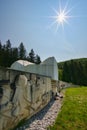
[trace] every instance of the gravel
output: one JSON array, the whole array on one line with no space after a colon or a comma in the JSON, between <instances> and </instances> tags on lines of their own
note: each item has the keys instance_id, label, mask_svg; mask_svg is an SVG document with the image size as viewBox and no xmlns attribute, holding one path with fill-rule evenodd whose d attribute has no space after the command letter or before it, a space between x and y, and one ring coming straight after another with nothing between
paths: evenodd
<instances>
[{"instance_id":1,"label":"gravel","mask_svg":"<svg viewBox=\"0 0 87 130\"><path fill-rule=\"evenodd\" d=\"M60 98L59 98L56 100L52 99L45 108L44 108L36 114L29 119L27 120L26 121L23 126L20 127L15 130L47 130L47 128L49 125L53 125L53 123L54 123L57 116L60 110L62 103L61 104L62 99Z\"/></svg>"}]
</instances>

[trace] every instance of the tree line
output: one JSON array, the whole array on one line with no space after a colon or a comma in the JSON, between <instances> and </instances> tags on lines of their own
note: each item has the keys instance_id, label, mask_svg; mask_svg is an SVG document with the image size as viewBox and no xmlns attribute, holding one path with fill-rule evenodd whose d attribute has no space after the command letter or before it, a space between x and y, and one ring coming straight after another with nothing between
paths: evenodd
<instances>
[{"instance_id":1,"label":"tree line","mask_svg":"<svg viewBox=\"0 0 87 130\"><path fill-rule=\"evenodd\" d=\"M73 83L79 85L83 85L87 86L87 58L83 58L85 59L73 60L67 61L59 64L59 76L60 80Z\"/></svg>"},{"instance_id":2,"label":"tree line","mask_svg":"<svg viewBox=\"0 0 87 130\"><path fill-rule=\"evenodd\" d=\"M33 49L31 49L31 50L27 55L27 52L22 41L19 46L20 47L12 47L10 40L7 40L5 44L2 44L0 40L0 66L6 67L10 67L12 63L16 61L17 60L21 59L22 60L26 60L33 63L38 64L42 63L41 62L41 59L39 55L37 53L36 55Z\"/></svg>"}]
</instances>

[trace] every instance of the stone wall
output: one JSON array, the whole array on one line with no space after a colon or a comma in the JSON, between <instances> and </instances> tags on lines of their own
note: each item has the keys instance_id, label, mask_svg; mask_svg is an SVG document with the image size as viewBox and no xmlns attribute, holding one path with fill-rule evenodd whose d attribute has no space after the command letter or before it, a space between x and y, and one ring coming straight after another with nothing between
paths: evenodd
<instances>
[{"instance_id":1,"label":"stone wall","mask_svg":"<svg viewBox=\"0 0 87 130\"><path fill-rule=\"evenodd\" d=\"M0 130L8 130L11 128L12 128L18 124L18 122L22 120L30 117L40 110L41 109L49 102L53 95L53 92L55 95L56 91L56 86L52 86L52 83L51 79L52 78L43 76L30 73L20 72L22 71L17 71L1 68L0 69ZM55 80L53 83L54 84L55 84Z\"/></svg>"}]
</instances>

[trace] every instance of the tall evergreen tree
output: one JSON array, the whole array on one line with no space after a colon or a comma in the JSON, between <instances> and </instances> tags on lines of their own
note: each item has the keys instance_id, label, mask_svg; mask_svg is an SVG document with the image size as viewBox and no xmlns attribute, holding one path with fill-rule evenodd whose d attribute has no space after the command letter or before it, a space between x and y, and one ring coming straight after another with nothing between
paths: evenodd
<instances>
[{"instance_id":1,"label":"tall evergreen tree","mask_svg":"<svg viewBox=\"0 0 87 130\"><path fill-rule=\"evenodd\" d=\"M0 40L0 52L2 48L2 44Z\"/></svg>"},{"instance_id":2,"label":"tall evergreen tree","mask_svg":"<svg viewBox=\"0 0 87 130\"><path fill-rule=\"evenodd\" d=\"M6 45L5 45L7 50L9 51L11 48L11 44L10 40L8 40L6 41Z\"/></svg>"},{"instance_id":3,"label":"tall evergreen tree","mask_svg":"<svg viewBox=\"0 0 87 130\"><path fill-rule=\"evenodd\" d=\"M7 40L6 43L5 47L6 45L6 52L7 62L6 67L10 67L11 62L12 64L11 59L12 55L11 54L11 44L10 40Z\"/></svg>"},{"instance_id":4,"label":"tall evergreen tree","mask_svg":"<svg viewBox=\"0 0 87 130\"><path fill-rule=\"evenodd\" d=\"M72 60L71 60L69 65L70 69L70 72L69 72L71 76L71 82L76 83L76 74L75 76L76 70L76 63Z\"/></svg>"},{"instance_id":5,"label":"tall evergreen tree","mask_svg":"<svg viewBox=\"0 0 87 130\"><path fill-rule=\"evenodd\" d=\"M29 61L33 63L35 63L35 54L33 49L32 48L29 54Z\"/></svg>"},{"instance_id":6,"label":"tall evergreen tree","mask_svg":"<svg viewBox=\"0 0 87 130\"><path fill-rule=\"evenodd\" d=\"M2 44L0 40L0 66L2 66L2 63L3 59L1 58L3 58L2 54L3 56L2 49Z\"/></svg>"},{"instance_id":7,"label":"tall evergreen tree","mask_svg":"<svg viewBox=\"0 0 87 130\"><path fill-rule=\"evenodd\" d=\"M22 42L21 42L19 46L19 59L25 59L26 57L26 50Z\"/></svg>"},{"instance_id":8,"label":"tall evergreen tree","mask_svg":"<svg viewBox=\"0 0 87 130\"><path fill-rule=\"evenodd\" d=\"M11 54L10 56L11 47L11 43L9 39L8 41L7 39L6 44L3 45L2 52L2 57L3 61L2 62L2 66L9 67L10 65L10 60Z\"/></svg>"},{"instance_id":9,"label":"tall evergreen tree","mask_svg":"<svg viewBox=\"0 0 87 130\"><path fill-rule=\"evenodd\" d=\"M35 62L36 64L40 64L41 62L40 56L38 55L36 55L35 58Z\"/></svg>"},{"instance_id":10,"label":"tall evergreen tree","mask_svg":"<svg viewBox=\"0 0 87 130\"><path fill-rule=\"evenodd\" d=\"M10 66L14 61L18 60L19 57L18 48L14 47L16 48L11 48L11 55L10 62Z\"/></svg>"},{"instance_id":11,"label":"tall evergreen tree","mask_svg":"<svg viewBox=\"0 0 87 130\"><path fill-rule=\"evenodd\" d=\"M70 82L71 80L69 69L69 66L67 62L65 62L63 68L63 81Z\"/></svg>"}]
</instances>

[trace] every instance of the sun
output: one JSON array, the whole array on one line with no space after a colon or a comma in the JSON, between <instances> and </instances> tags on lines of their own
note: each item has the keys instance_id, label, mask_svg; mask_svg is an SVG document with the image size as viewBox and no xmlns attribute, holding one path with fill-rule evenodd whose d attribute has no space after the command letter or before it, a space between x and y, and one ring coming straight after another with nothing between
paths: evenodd
<instances>
[{"instance_id":1,"label":"sun","mask_svg":"<svg viewBox=\"0 0 87 130\"><path fill-rule=\"evenodd\" d=\"M59 5L59 9L57 12L57 10L53 8L53 9L55 13L55 15L54 16L50 16L50 18L54 19L53 23L49 26L52 27L55 23L56 25L56 30L58 30L58 28L62 26L63 30L64 28L64 24L69 24L69 22L68 22L71 17L72 17L74 16L70 15L70 13L72 9L73 8L68 9L67 7L68 6L67 2L64 8L61 7L61 5Z\"/></svg>"},{"instance_id":2,"label":"sun","mask_svg":"<svg viewBox=\"0 0 87 130\"><path fill-rule=\"evenodd\" d=\"M72 16L69 15L67 11L63 10L59 10L59 12L56 11L56 14L58 15L54 16L55 20L55 21L57 24L61 24L63 28L65 22L66 23L68 24L68 19Z\"/></svg>"},{"instance_id":3,"label":"sun","mask_svg":"<svg viewBox=\"0 0 87 130\"><path fill-rule=\"evenodd\" d=\"M66 17L64 13L60 13L57 17L57 21L60 23L63 23L66 19Z\"/></svg>"}]
</instances>

